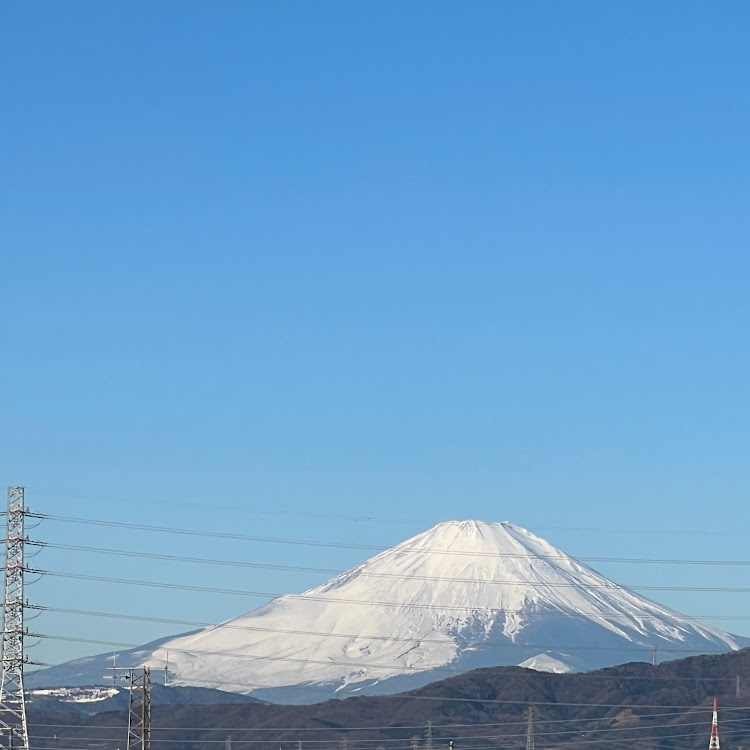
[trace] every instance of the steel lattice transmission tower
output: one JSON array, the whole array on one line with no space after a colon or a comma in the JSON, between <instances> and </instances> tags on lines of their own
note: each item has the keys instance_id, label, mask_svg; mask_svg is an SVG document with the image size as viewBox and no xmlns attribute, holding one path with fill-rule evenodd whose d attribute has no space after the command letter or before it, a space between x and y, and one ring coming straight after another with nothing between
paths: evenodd
<instances>
[{"instance_id":1,"label":"steel lattice transmission tower","mask_svg":"<svg viewBox=\"0 0 750 750\"><path fill-rule=\"evenodd\" d=\"M7 498L6 539L2 643L2 675L0 679L0 732L3 744L9 750L29 750L29 745L24 686L24 667L26 660L24 649L24 611L26 604L24 597L25 551L25 520L27 513L23 487L9 487Z\"/></svg>"},{"instance_id":2,"label":"steel lattice transmission tower","mask_svg":"<svg viewBox=\"0 0 750 750\"><path fill-rule=\"evenodd\" d=\"M151 690L150 667L144 667L140 669L130 669L128 677L130 682L129 693L129 709L127 750L150 750L151 744Z\"/></svg>"},{"instance_id":3,"label":"steel lattice transmission tower","mask_svg":"<svg viewBox=\"0 0 750 750\"><path fill-rule=\"evenodd\" d=\"M529 706L528 711L527 731L526 738L526 750L535 750L535 745L534 710L534 706Z\"/></svg>"},{"instance_id":4,"label":"steel lattice transmission tower","mask_svg":"<svg viewBox=\"0 0 750 750\"><path fill-rule=\"evenodd\" d=\"M709 750L720 750L720 746L718 724L718 700L714 697L713 707L712 726L709 746Z\"/></svg>"},{"instance_id":5,"label":"steel lattice transmission tower","mask_svg":"<svg viewBox=\"0 0 750 750\"><path fill-rule=\"evenodd\" d=\"M133 668L128 669L129 691L129 706L127 750L151 750L151 680L149 667L144 667L139 669Z\"/></svg>"}]
</instances>

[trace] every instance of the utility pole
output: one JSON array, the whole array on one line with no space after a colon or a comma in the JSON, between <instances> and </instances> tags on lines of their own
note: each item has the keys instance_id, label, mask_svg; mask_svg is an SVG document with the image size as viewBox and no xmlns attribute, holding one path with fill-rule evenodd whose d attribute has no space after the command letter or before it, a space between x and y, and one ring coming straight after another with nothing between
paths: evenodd
<instances>
[{"instance_id":1,"label":"utility pole","mask_svg":"<svg viewBox=\"0 0 750 750\"><path fill-rule=\"evenodd\" d=\"M9 487L7 495L6 542L2 636L2 675L0 679L0 736L7 741L7 750L29 750L29 744L24 685L24 666L27 662L24 651L24 611L26 604L24 597L25 551L25 518L27 514L23 487Z\"/></svg>"},{"instance_id":2,"label":"utility pole","mask_svg":"<svg viewBox=\"0 0 750 750\"><path fill-rule=\"evenodd\" d=\"M129 705L127 750L151 750L151 685L150 668L145 666L141 668L132 668L128 669L129 691Z\"/></svg>"},{"instance_id":3,"label":"utility pole","mask_svg":"<svg viewBox=\"0 0 750 750\"><path fill-rule=\"evenodd\" d=\"M741 697L740 682L740 676L739 673L736 677L735 691L735 695L736 699Z\"/></svg>"},{"instance_id":4,"label":"utility pole","mask_svg":"<svg viewBox=\"0 0 750 750\"><path fill-rule=\"evenodd\" d=\"M225 742L225 750L232 750L232 746L231 735L228 735Z\"/></svg>"},{"instance_id":5,"label":"utility pole","mask_svg":"<svg viewBox=\"0 0 750 750\"><path fill-rule=\"evenodd\" d=\"M652 652L652 666L656 666L658 663L658 644L654 644Z\"/></svg>"},{"instance_id":6,"label":"utility pole","mask_svg":"<svg viewBox=\"0 0 750 750\"><path fill-rule=\"evenodd\" d=\"M526 750L535 750L534 706L529 706L528 711L527 731L526 740Z\"/></svg>"},{"instance_id":7,"label":"utility pole","mask_svg":"<svg viewBox=\"0 0 750 750\"><path fill-rule=\"evenodd\" d=\"M432 721L428 721L427 726L426 750L433 750L433 738L432 725Z\"/></svg>"}]
</instances>

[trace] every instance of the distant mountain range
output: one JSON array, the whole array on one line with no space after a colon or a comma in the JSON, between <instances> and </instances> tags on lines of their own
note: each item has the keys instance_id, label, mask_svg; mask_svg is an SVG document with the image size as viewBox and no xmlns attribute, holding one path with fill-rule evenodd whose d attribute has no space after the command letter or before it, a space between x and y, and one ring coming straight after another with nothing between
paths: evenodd
<instances>
[{"instance_id":1,"label":"distant mountain range","mask_svg":"<svg viewBox=\"0 0 750 750\"><path fill-rule=\"evenodd\" d=\"M712 698L719 697L722 747L735 750L750 740L750 650L744 650L717 656L699 656L657 665L633 663L585 674L550 674L514 667L480 669L426 686L410 693L391 696L355 697L313 705L231 704L222 702L211 705L174 705L170 699L153 708L153 723L156 740L176 750L223 747L229 735L233 747L251 746L257 750L296 750L302 742L303 748L403 748L413 746L426 750L429 721L434 750L446 750L453 739L457 750L525 749L527 708L534 704L536 748L562 748L633 747L639 750L704 750L708 746ZM127 732L127 711L105 699L95 715L60 713L60 709L31 700L30 706L31 748L123 748Z\"/></svg>"},{"instance_id":2,"label":"distant mountain range","mask_svg":"<svg viewBox=\"0 0 750 750\"><path fill-rule=\"evenodd\" d=\"M528 531L509 523L457 521L442 523L318 587L299 595L283 596L258 609L217 626L149 644L122 655L122 663L151 665L155 677L169 669L170 684L216 688L278 702L302 703L355 694L388 694L410 689L480 667L518 665L551 672L585 671L630 661L649 661L654 648L662 661L696 653L717 653L740 649L750 641L693 620L645 598L609 580ZM100 684L113 656L104 654L37 672L29 682L38 687Z\"/></svg>"}]
</instances>

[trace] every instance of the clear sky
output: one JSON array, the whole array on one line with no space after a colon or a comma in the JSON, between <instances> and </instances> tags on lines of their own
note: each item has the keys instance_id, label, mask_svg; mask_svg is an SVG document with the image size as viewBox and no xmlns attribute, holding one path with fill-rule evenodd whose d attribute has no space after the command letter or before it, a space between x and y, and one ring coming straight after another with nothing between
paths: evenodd
<instances>
[{"instance_id":1,"label":"clear sky","mask_svg":"<svg viewBox=\"0 0 750 750\"><path fill-rule=\"evenodd\" d=\"M658 2L274 2L6 2L0 23L2 168L0 212L3 286L0 469L2 483L27 485L29 506L48 513L310 539L391 545L445 518L507 519L539 533L571 554L748 559L750 448L749 58L747 2ZM52 541L315 567L349 567L367 556L362 551L165 537L47 522L33 534ZM59 606L216 620L250 609L263 600L49 579L30 590L30 599ZM301 590L329 576L229 569L47 551L34 560L42 568L280 592ZM746 568L599 565L621 583L746 586ZM41 632L137 642L181 628L44 614L33 626ZM652 595L690 614L747 614L750 594L668 593ZM31 655L51 662L101 647L48 641ZM750 635L749 621L716 623Z\"/></svg>"}]
</instances>

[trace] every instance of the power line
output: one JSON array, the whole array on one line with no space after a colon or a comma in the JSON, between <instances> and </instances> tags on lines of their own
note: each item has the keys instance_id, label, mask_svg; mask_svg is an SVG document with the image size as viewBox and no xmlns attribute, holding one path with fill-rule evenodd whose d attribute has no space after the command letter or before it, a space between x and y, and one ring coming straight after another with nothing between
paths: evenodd
<instances>
[{"instance_id":1,"label":"power line","mask_svg":"<svg viewBox=\"0 0 750 750\"><path fill-rule=\"evenodd\" d=\"M32 604L31 609L49 612L146 622L208 628L214 627L233 630L291 635L303 635L317 637L342 638L356 638L364 640L376 640L415 643L445 643L445 639L413 638L394 636L384 636L361 634L345 634L324 632L236 625L225 623L218 625L208 622L164 618L127 614L58 608ZM531 644L522 644L526 648L565 650L604 651L618 651L628 650L621 647L603 647L576 645ZM514 647L519 644L498 643L488 642L482 643L483 647ZM682 649L678 648L673 651L683 651L687 653L705 653L705 649ZM641 650L650 652L651 645L645 644ZM108 642L97 642L103 645L113 645ZM736 678L716 678L732 680Z\"/></svg>"},{"instance_id":2,"label":"power line","mask_svg":"<svg viewBox=\"0 0 750 750\"><path fill-rule=\"evenodd\" d=\"M204 564L246 568L276 570L292 572L310 572L336 575L347 571L339 569L299 566L280 565L220 559L215 559L142 552L131 550L114 549L61 544L39 541L30 543L46 548L70 551L76 551L150 559Z\"/></svg>"},{"instance_id":3,"label":"power line","mask_svg":"<svg viewBox=\"0 0 750 750\"><path fill-rule=\"evenodd\" d=\"M307 728L297 729L284 727L264 728L251 727L247 728L239 727L160 727L153 727L153 732L173 731L188 732L227 731L249 733L260 731L276 732L307 731ZM705 727L706 721L645 725L634 727L613 727L593 728L587 731L598 734L608 733L652 731L659 729L680 729L693 726ZM425 728L424 724L409 726L377 726L362 728L371 731L413 731ZM103 732L118 731L124 727L102 727L87 725L47 725L59 728L76 728L90 730L99 730ZM581 728L536 732L536 736L555 736L581 733ZM449 734L453 739L488 739L497 736L497 731L490 734L465 734L461 735ZM379 742L402 742L405 738L361 738L353 741L360 743ZM329 727L318 727L320 731L339 733L351 730L333 725ZM733 725L747 723L747 718L723 720L722 724ZM520 722L496 722L493 726L500 729L516 725ZM225 738L218 739L200 739L206 743L225 743ZM503 734L507 738L524 738L525 733ZM70 739L95 741L103 738L85 736ZM305 739L306 744L327 743L330 740L317 740ZM441 731L451 727L432 723L433 729ZM244 742L262 743L274 740L262 739L260 740L244 740ZM36 735L36 739L51 739L55 736ZM162 742L184 742L179 739L161 739ZM613 718L595 720L598 721L617 721ZM474 725L463 725L469 728Z\"/></svg>"},{"instance_id":4,"label":"power line","mask_svg":"<svg viewBox=\"0 0 750 750\"><path fill-rule=\"evenodd\" d=\"M32 517L53 521L78 524L124 528L143 531L207 537L290 545L366 550L378 552L386 551L393 548L387 546L325 541L288 539L284 538L202 530L95 519L82 518L36 513ZM564 555L536 555L512 553L496 553L476 551L438 549L418 547L406 547L399 544L399 549L406 551L412 550L440 554L479 557L505 558L566 560L593 562L692 565L750 566L750 560L716 560L653 558L607 557L588 556L574 557Z\"/></svg>"},{"instance_id":5,"label":"power line","mask_svg":"<svg viewBox=\"0 0 750 750\"><path fill-rule=\"evenodd\" d=\"M507 612L502 608L478 608L470 606L458 606L395 602L387 602L347 599L301 594L288 594L276 592L264 592L216 587L207 587L188 584L148 581L126 578L118 578L40 569L30 569L27 571L39 575L131 585L227 594L274 599L282 597L289 599L301 599L307 601L319 601L389 607L470 611ZM631 588L637 590L686 592L725 593L750 593L750 587L643 586L626 587L617 585L556 584L510 581L492 581L498 583L544 588L570 588L586 590L627 590ZM489 581L474 581L474 583L489 583ZM603 616L599 612L591 616ZM624 613L617 616L628 616Z\"/></svg>"},{"instance_id":6,"label":"power line","mask_svg":"<svg viewBox=\"0 0 750 750\"><path fill-rule=\"evenodd\" d=\"M310 664L319 664L325 666L357 667L378 670L394 670L410 673L419 672L414 667L400 666L391 664L383 665L361 662L346 662L266 655L255 655L196 649L184 649L170 646L163 649L168 652L208 656L218 656L251 661L265 661ZM40 639L108 646L130 649L140 647L136 644L109 640L98 640L68 636L33 633L32 636ZM598 679L654 680L659 678L631 676L627 677L591 676L584 673L579 675L560 675L559 677L585 679L591 677ZM725 678L688 678L694 681L717 682L734 682L735 677ZM257 689L257 684L220 680L221 684ZM446 667L434 667L430 671L459 676L456 671ZM216 685L217 681L203 681L204 685ZM706 653L696 649L695 653ZM191 684L197 681L191 677ZM674 681L670 677L665 681Z\"/></svg>"},{"instance_id":7,"label":"power line","mask_svg":"<svg viewBox=\"0 0 750 750\"><path fill-rule=\"evenodd\" d=\"M693 726L698 727L705 726L706 721L648 725L634 727L612 727L596 728L588 731L597 735L624 732L638 732L665 729L680 729ZM197 732L218 731L214 728L200 727L154 727L151 732L174 731ZM403 742L407 737L397 738L360 738L353 741L358 744L373 743L383 744ZM461 740L493 739L499 735L495 732L491 734L479 734L449 735L452 739ZM536 737L545 737L578 734L582 731L577 729L535 732ZM393 730L412 731L425 728L423 724L410 727L392 726L366 728L372 731ZM275 741L272 739L252 739L248 740L237 740L238 744L260 744ZM257 728L226 727L220 731L245 732L257 731ZM319 728L323 731L339 734L349 730L335 726ZM209 744L225 744L225 738L215 739L200 738L199 742ZM68 739L79 741L95 741L104 739L100 737L76 736ZM733 725L745 722L748 719L730 719L722 721L722 725ZM327 744L331 741L327 739L320 740L303 739L306 744ZM300 731L301 730L283 728L261 729L261 731L278 732ZM512 739L525 737L526 733L507 734L503 733L503 739ZM177 743L187 741L185 739L157 739L161 742ZM512 724L498 722L495 726L500 730ZM53 739L55 735L47 736L37 734L36 739ZM82 729L100 729L89 725L76 725ZM119 730L119 727L101 727L103 731ZM432 724L433 729L442 729L441 725ZM639 735L638 739L646 739Z\"/></svg>"},{"instance_id":8,"label":"power line","mask_svg":"<svg viewBox=\"0 0 750 750\"><path fill-rule=\"evenodd\" d=\"M594 735L594 739L577 740L567 739L561 740L566 744L619 743L653 739L670 740L696 736L696 731L673 734L665 734L661 732L653 736L638 734L620 739L607 735L602 738L602 734L613 732L625 732L629 733L643 731L653 732L664 729L679 729L691 726L703 726L704 722L638 727L628 727L593 729L588 733L589 738ZM470 735L452 736L450 739L474 741L481 740L520 739L526 734L501 734L494 733L490 735ZM410 738L363 738L352 740L355 747L374 743L381 744L406 742ZM38 739L61 739L66 742L103 741L109 739L100 737L67 737L59 738L53 736L39 736ZM279 741L274 739L247 739L236 740L237 744L266 744ZM562 734L580 734L580 729L567 732L537 733L539 736L558 737ZM197 738L192 740L201 744L225 743L225 738L216 740ZM330 739L322 740L305 739L304 742L311 745L330 744ZM189 741L184 739L164 738L155 741L171 744ZM731 735L736 736L745 736L750 730L736 729ZM333 735L342 733L335 726L328 729ZM483 747L481 746L463 745L461 747ZM285 742L298 740L285 738ZM231 731L244 731L238 728Z\"/></svg>"},{"instance_id":9,"label":"power line","mask_svg":"<svg viewBox=\"0 0 750 750\"><path fill-rule=\"evenodd\" d=\"M329 660L324 660L266 655L256 655L196 649L183 649L170 646L163 649L167 652L193 654L205 656L219 656L252 661L266 661L310 664L390 670L396 670L411 673L419 671L412 667L387 664L374 664L367 662L344 662ZM31 637L47 640L88 644L92 645L109 646L126 649L138 648L140 644L110 640L102 640L72 636L32 633ZM619 677L595 676L595 679L657 680L663 679L649 676L643 677L633 676L621 678ZM456 676L460 673L447 667L434 667L429 671L445 673ZM696 681L704 680L709 682L722 681L734 682L734 677L713 679L709 678L684 678ZM678 649L681 653L707 653L703 650ZM246 683L227 683L222 680L221 684L243 685ZM528 645L527 648L546 648L538 645ZM213 685L216 681L203 681L207 684ZM257 684L247 686L257 688ZM578 675L565 675L573 678ZM671 682L671 678L662 678ZM587 647L576 647L583 650ZM580 677L586 676L581 673Z\"/></svg>"},{"instance_id":10,"label":"power line","mask_svg":"<svg viewBox=\"0 0 750 750\"><path fill-rule=\"evenodd\" d=\"M98 519L79 518L46 514L34 514L34 516L46 520L78 524L123 528L144 531L206 537L285 544L290 544L303 546L326 547L349 549L361 549L373 551L383 551L389 548L383 546L332 542L323 542L308 540L292 540L279 538L224 532L216 532L201 530L113 521Z\"/></svg>"},{"instance_id":11,"label":"power line","mask_svg":"<svg viewBox=\"0 0 750 750\"><path fill-rule=\"evenodd\" d=\"M475 607L441 606L429 604L351 600L331 597L249 591L234 589L100 576L47 570L28 571L55 577L160 588L268 598L283 596L289 599L295 599L407 609L429 609L462 611L475 610ZM170 533L321 547L334 547L356 549L384 550L389 548L364 545L308 541L185 529L41 514L33 514L40 519ZM341 572L322 568L309 568L290 566L268 566L258 563L158 554L94 547L39 543L43 547L98 554L111 554L203 564L224 565L242 567L266 567L284 570L336 573ZM364 574L382 578L412 578L427 580L531 586L550 588L599 589L621 590L627 588L613 584L604 585L572 583L547 584L518 581L478 581L474 579L444 578L433 576L402 576L394 574ZM207 651L189 652L225 656L255 660L287 661L352 667L352 662L317 661L312 660ZM735 593L750 593L750 588L678 586L634 586L630 588L652 591L689 591ZM621 562L646 562L671 564L750 565L750 561L679 561L620 558ZM420 549L420 551L481 557L538 559L535 555L513 554L476 553L457 550L440 550ZM268 632L288 632L319 637L368 637L339 634L314 633L234 626L238 629ZM137 644L97 641L60 636L39 636L45 638L135 648ZM629 618L627 613L608 613L592 612L588 616L604 619ZM374 669L393 669L393 665L360 664L356 665ZM669 652L706 653L705 649L677 649ZM551 648L564 649L576 647L546 646L522 644L529 648ZM486 612L509 612L502 608L479 608ZM618 558L584 558L593 561L618 561ZM210 627L211 623L182 622L187 625ZM128 615L127 619L139 619L143 621L159 621L158 618L137 618ZM91 616L119 617L110 613L97 613ZM571 559L562 554L545 559ZM378 640L421 640L382 637ZM455 674L454 670L437 668L434 670ZM402 671L413 672L414 668L400 667ZM641 619L661 617L645 615ZM577 647L588 651L594 647ZM399 547L404 550L420 548ZM531 616L543 613L525 613ZM597 649L619 651L624 649L613 649ZM707 616L711 619L721 619L714 616ZM559 613L548 613L553 617Z\"/></svg>"},{"instance_id":12,"label":"power line","mask_svg":"<svg viewBox=\"0 0 750 750\"><path fill-rule=\"evenodd\" d=\"M528 705L543 706L553 706L588 708L599 707L629 709L678 709L691 710L696 709L695 705L622 704L614 703L598 703L547 701L541 701L525 699L516 701L497 699L491 699L460 697L426 696L410 694L406 695L389 696L389 698L403 698L413 700L466 703L477 703L491 705L517 705L524 706Z\"/></svg>"},{"instance_id":13,"label":"power line","mask_svg":"<svg viewBox=\"0 0 750 750\"><path fill-rule=\"evenodd\" d=\"M690 726L701 726L705 723L699 724L684 724L656 725L644 727L632 727L591 729L586 736L595 736L599 739L580 741L588 744L593 741L612 743L639 741L651 739L671 740L696 735L696 731L677 734L665 734L661 732L654 736L635 735L618 739L610 735L602 737L601 734L608 732L620 732L657 731L671 728L678 729ZM447 735L440 739L452 739L474 741L478 740L519 739L525 735L519 734L493 734L491 735L467 735L455 736ZM351 740L355 746L373 744L401 743L409 740L404 736L400 738L362 738ZM112 739L107 737L60 737L39 735L37 739L56 739L68 742L93 741L106 741ZM279 741L274 739L253 739L237 740L238 744L264 744ZM225 743L225 739L214 740L197 738L193 741L203 744ZM184 743L192 740L169 738L164 738L155 741L167 743ZM735 737L746 735L750 730L735 727L731 734ZM307 744L329 744L331 739L321 740L302 739ZM328 730L334 734L342 734L335 725ZM564 733L540 733L540 736L558 736ZM571 731L566 734L579 734L581 729ZM295 738L286 738L282 741L299 741ZM567 743L571 741L567 738L560 741ZM245 730L232 728L231 731L243 731Z\"/></svg>"},{"instance_id":14,"label":"power line","mask_svg":"<svg viewBox=\"0 0 750 750\"><path fill-rule=\"evenodd\" d=\"M222 559L205 558L128 550L34 541L29 544L52 549L148 559L243 568L275 570L287 572L306 572L339 575L349 571L339 569L284 565ZM475 578L465 578L379 573L358 571L359 575L366 577L401 579L411 579L432 581L478 583ZM727 565L750 565L750 561L720 561L652 560L631 558L616 560L620 562L645 563ZM576 558L580 560L613 562L616 558ZM601 588L645 588L641 586L631 586L609 585ZM486 580L481 583L508 585L507 581ZM528 558L532 556L508 554L501 557L516 558ZM516 582L520 585L534 585L534 582ZM571 586L586 587L586 584L565 584ZM553 559L550 555L541 559ZM560 559L569 559L560 555Z\"/></svg>"},{"instance_id":15,"label":"power line","mask_svg":"<svg viewBox=\"0 0 750 750\"><path fill-rule=\"evenodd\" d=\"M416 725L406 725L340 726L292 727L288 726L278 727L240 727L236 726L208 727L173 727L158 725L153 731L182 730L207 731L241 731L245 732L286 731L329 731L333 728L337 731L361 731L395 729L411 730L424 729L424 723ZM526 719L517 721L476 723L434 723L433 726L437 729L526 725ZM539 724L576 723L584 723L600 721L618 721L618 717L608 717L587 717L567 719L538 719ZM93 729L106 730L124 728L105 725L60 724L56 723L29 723L30 727L80 728L87 726ZM685 710L648 714L637 718L644 719L684 716ZM695 706L691 714L711 714L711 708ZM750 707L724 707L722 713L750 710Z\"/></svg>"},{"instance_id":16,"label":"power line","mask_svg":"<svg viewBox=\"0 0 750 750\"><path fill-rule=\"evenodd\" d=\"M224 651L213 651L189 649L184 649L169 647L168 652L194 654L206 656L216 656L229 657L235 659L246 659L252 661L264 661L285 662L350 667L363 667L382 670L396 670L411 673L419 671L412 667L356 662L342 662L330 660L319 660L307 658L300 658L276 656L257 656L245 654L231 653ZM138 644L104 640L97 640L67 636L40 634L34 633L32 637L50 640L113 646L120 648L137 648ZM452 670L442 667L436 667L431 670L453 674L457 674Z\"/></svg>"}]
</instances>

